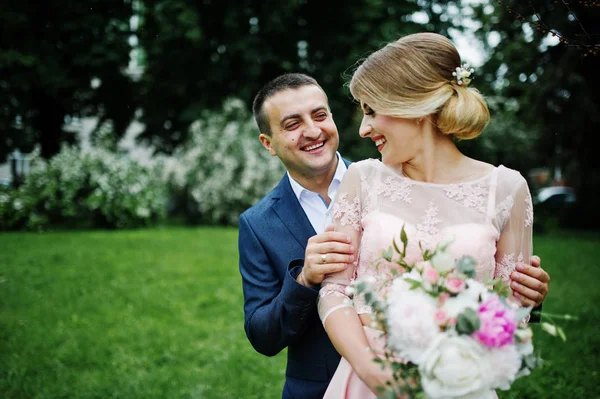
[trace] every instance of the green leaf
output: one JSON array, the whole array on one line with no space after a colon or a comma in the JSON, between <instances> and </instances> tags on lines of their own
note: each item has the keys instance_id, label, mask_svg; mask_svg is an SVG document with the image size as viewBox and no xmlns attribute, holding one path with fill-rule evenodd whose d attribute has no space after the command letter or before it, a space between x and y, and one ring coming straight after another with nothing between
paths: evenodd
<instances>
[{"instance_id":1,"label":"green leaf","mask_svg":"<svg viewBox=\"0 0 600 399\"><path fill-rule=\"evenodd\" d=\"M403 244L404 245L402 254L402 258L404 258L406 253L408 240L407 235L405 229L405 225L403 224L400 234L401 240Z\"/></svg>"},{"instance_id":2,"label":"green leaf","mask_svg":"<svg viewBox=\"0 0 600 399\"><path fill-rule=\"evenodd\" d=\"M473 257L466 255L460 258L457 263L457 268L460 272L464 274L470 278L474 278L476 274L475 269L476 261Z\"/></svg>"},{"instance_id":3,"label":"green leaf","mask_svg":"<svg viewBox=\"0 0 600 399\"><path fill-rule=\"evenodd\" d=\"M557 327L556 329L559 336L565 343L567 339L563 329L561 327Z\"/></svg>"},{"instance_id":4,"label":"green leaf","mask_svg":"<svg viewBox=\"0 0 600 399\"><path fill-rule=\"evenodd\" d=\"M428 249L426 249L423 253L423 259L424 261L428 261L432 259L435 254L435 251L433 251L433 252ZM421 246L421 244L419 241L419 246Z\"/></svg>"},{"instance_id":5,"label":"green leaf","mask_svg":"<svg viewBox=\"0 0 600 399\"><path fill-rule=\"evenodd\" d=\"M393 238L393 246L396 252L401 255L401 258L403 258L402 253L398 247L396 243L395 238Z\"/></svg>"},{"instance_id":6,"label":"green leaf","mask_svg":"<svg viewBox=\"0 0 600 399\"><path fill-rule=\"evenodd\" d=\"M393 250L391 246L386 249L382 251L382 257L389 262L392 262Z\"/></svg>"},{"instance_id":7,"label":"green leaf","mask_svg":"<svg viewBox=\"0 0 600 399\"><path fill-rule=\"evenodd\" d=\"M477 316L477 312L472 308L468 308L458 315L457 320L456 330L461 334L469 335L476 331L480 328L480 321Z\"/></svg>"},{"instance_id":8,"label":"green leaf","mask_svg":"<svg viewBox=\"0 0 600 399\"><path fill-rule=\"evenodd\" d=\"M536 368L538 365L538 358L533 354L531 354L524 357L523 360L524 363L527 368L532 369Z\"/></svg>"},{"instance_id":9,"label":"green leaf","mask_svg":"<svg viewBox=\"0 0 600 399\"><path fill-rule=\"evenodd\" d=\"M410 284L411 284L411 288L410 289L412 290L422 286L422 283L419 281L408 278L403 279Z\"/></svg>"}]
</instances>

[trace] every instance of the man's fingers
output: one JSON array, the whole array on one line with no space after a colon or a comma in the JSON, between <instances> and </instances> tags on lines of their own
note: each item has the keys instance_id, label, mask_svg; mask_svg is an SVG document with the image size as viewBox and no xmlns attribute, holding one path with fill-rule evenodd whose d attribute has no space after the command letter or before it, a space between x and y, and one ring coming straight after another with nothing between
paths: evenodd
<instances>
[{"instance_id":1,"label":"man's fingers","mask_svg":"<svg viewBox=\"0 0 600 399\"><path fill-rule=\"evenodd\" d=\"M348 266L348 263L326 263L328 264L324 264L319 268L319 272L325 275L345 270Z\"/></svg>"},{"instance_id":2,"label":"man's fingers","mask_svg":"<svg viewBox=\"0 0 600 399\"><path fill-rule=\"evenodd\" d=\"M533 255L530 259L531 263L531 267L532 266L536 268L542 267L541 266L541 260L539 256L535 255Z\"/></svg>"},{"instance_id":3,"label":"man's fingers","mask_svg":"<svg viewBox=\"0 0 600 399\"><path fill-rule=\"evenodd\" d=\"M327 226L326 227L324 231L325 232L331 232L335 231L335 226L332 224L331 224Z\"/></svg>"},{"instance_id":4,"label":"man's fingers","mask_svg":"<svg viewBox=\"0 0 600 399\"><path fill-rule=\"evenodd\" d=\"M514 273L515 277L520 274L526 275L545 283L550 281L549 275L545 271L539 267L535 267L530 265L524 264L518 264L516 268L518 272Z\"/></svg>"},{"instance_id":5,"label":"man's fingers","mask_svg":"<svg viewBox=\"0 0 600 399\"><path fill-rule=\"evenodd\" d=\"M326 264L341 263L350 263L354 262L355 258L351 253L347 254L339 253L326 253L323 258L323 254L315 254L315 263L326 265ZM325 260L323 263L323 259Z\"/></svg>"},{"instance_id":6,"label":"man's fingers","mask_svg":"<svg viewBox=\"0 0 600 399\"><path fill-rule=\"evenodd\" d=\"M351 238L347 234L339 232L331 231L327 231L322 233L321 233L314 236L309 239L308 243L311 244L311 243L315 244L327 242L334 242L351 243Z\"/></svg>"},{"instance_id":7,"label":"man's fingers","mask_svg":"<svg viewBox=\"0 0 600 399\"><path fill-rule=\"evenodd\" d=\"M535 291L539 292L545 289L545 284L539 279L534 276L533 277L522 273L514 272L513 273L510 278L515 282L527 287Z\"/></svg>"},{"instance_id":8,"label":"man's fingers","mask_svg":"<svg viewBox=\"0 0 600 399\"><path fill-rule=\"evenodd\" d=\"M351 245L346 243L342 243L329 241L329 242L319 244L315 244L313 248L312 248L316 253L321 254L333 254L337 253L342 254L354 254L354 247Z\"/></svg>"},{"instance_id":9,"label":"man's fingers","mask_svg":"<svg viewBox=\"0 0 600 399\"><path fill-rule=\"evenodd\" d=\"M519 293L521 297L524 297L536 303L542 302L543 297L541 293L526 286L516 282L512 282L511 287L513 291Z\"/></svg>"}]
</instances>

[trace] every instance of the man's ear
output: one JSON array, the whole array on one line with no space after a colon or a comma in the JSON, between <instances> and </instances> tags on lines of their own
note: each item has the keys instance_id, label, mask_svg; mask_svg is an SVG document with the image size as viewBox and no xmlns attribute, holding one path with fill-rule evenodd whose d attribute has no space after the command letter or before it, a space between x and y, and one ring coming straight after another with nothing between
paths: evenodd
<instances>
[{"instance_id":1,"label":"man's ear","mask_svg":"<svg viewBox=\"0 0 600 399\"><path fill-rule=\"evenodd\" d=\"M262 133L259 135L259 139L264 148L265 148L269 151L272 156L277 156L276 152L271 143L272 137L266 134Z\"/></svg>"}]
</instances>

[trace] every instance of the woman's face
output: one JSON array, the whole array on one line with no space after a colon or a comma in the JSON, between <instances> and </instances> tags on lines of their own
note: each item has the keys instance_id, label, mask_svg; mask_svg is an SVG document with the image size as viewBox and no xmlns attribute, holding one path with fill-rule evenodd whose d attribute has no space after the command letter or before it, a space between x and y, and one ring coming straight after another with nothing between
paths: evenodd
<instances>
[{"instance_id":1,"label":"woman's face","mask_svg":"<svg viewBox=\"0 0 600 399\"><path fill-rule=\"evenodd\" d=\"M418 153L421 148L422 142L422 135L420 126L417 119L407 119L383 115L379 115L366 104L363 103L362 106L364 114L359 131L361 138L370 138L377 147L378 151L382 154L382 162L389 166L395 166L412 160Z\"/></svg>"}]
</instances>

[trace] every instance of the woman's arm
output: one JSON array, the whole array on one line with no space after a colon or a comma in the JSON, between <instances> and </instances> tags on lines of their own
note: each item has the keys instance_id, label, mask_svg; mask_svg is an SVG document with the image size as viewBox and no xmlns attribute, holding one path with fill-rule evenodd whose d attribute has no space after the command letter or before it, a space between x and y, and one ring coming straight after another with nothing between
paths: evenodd
<instances>
[{"instance_id":1,"label":"woman's arm","mask_svg":"<svg viewBox=\"0 0 600 399\"><path fill-rule=\"evenodd\" d=\"M359 251L362 232L361 222L362 210L362 200L360 175L357 164L352 164L347 172L339 188L333 210L333 222L336 232L341 232L349 236L355 251L355 261L344 271L327 275L323 282L319 297L319 313L327 333L336 349L350 364L357 374L376 395L382 393L377 390L377 386L385 386L386 381L393 379L390 369L382 370L380 365L374 362L376 355L371 348L365 335L362 323L351 302L351 298L346 289L355 278L356 268L358 264Z\"/></svg>"},{"instance_id":2,"label":"woman's arm","mask_svg":"<svg viewBox=\"0 0 600 399\"><path fill-rule=\"evenodd\" d=\"M497 244L496 261L495 278L501 278L506 285L510 285L510 276L515 270L517 263L531 264L532 248L533 208L530 193L525 179L519 175L511 194L513 199L513 203L501 233Z\"/></svg>"}]
</instances>

